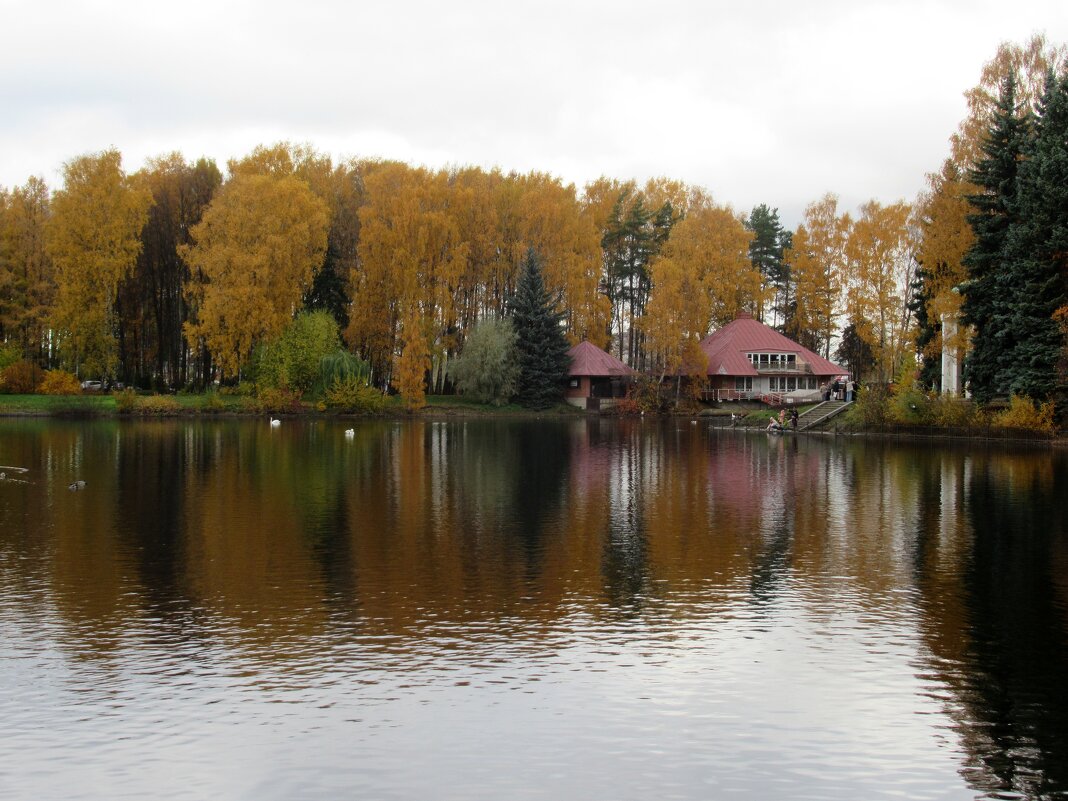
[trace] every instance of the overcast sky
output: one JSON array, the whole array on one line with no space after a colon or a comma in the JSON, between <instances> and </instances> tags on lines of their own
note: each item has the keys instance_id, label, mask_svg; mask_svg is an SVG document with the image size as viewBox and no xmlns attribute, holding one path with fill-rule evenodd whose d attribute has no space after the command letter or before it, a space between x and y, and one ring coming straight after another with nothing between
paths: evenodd
<instances>
[{"instance_id":1,"label":"overcast sky","mask_svg":"<svg viewBox=\"0 0 1068 801\"><path fill-rule=\"evenodd\" d=\"M1056 43L1068 42L1068 1L895 2L545 2L352 2L320 0L74 2L0 0L0 186L20 184L35 174L58 186L62 162L80 154L117 147L129 172L141 168L146 158L177 150L190 159L208 155L219 163L279 140L306 142L335 157L387 157L435 167L470 164L520 171L545 170L579 186L601 174L624 179L664 175L704 187L742 212L763 201L778 209L792 228L805 205L830 190L848 210L867 200L912 200L948 152L948 138L965 113L963 96L1002 41L1022 42L1038 31Z\"/></svg>"}]
</instances>

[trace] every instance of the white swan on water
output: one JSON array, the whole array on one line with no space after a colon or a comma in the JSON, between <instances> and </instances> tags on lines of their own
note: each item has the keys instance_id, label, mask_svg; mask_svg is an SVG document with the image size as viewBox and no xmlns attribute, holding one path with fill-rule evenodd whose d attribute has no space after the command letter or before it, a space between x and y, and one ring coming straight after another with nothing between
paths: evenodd
<instances>
[{"instance_id":1,"label":"white swan on water","mask_svg":"<svg viewBox=\"0 0 1068 801\"><path fill-rule=\"evenodd\" d=\"M270 424L273 428L274 427L280 426L282 420L271 417L270 420Z\"/></svg>"},{"instance_id":2,"label":"white swan on water","mask_svg":"<svg viewBox=\"0 0 1068 801\"><path fill-rule=\"evenodd\" d=\"M350 428L344 431L346 437L354 437L354 429Z\"/></svg>"}]
</instances>

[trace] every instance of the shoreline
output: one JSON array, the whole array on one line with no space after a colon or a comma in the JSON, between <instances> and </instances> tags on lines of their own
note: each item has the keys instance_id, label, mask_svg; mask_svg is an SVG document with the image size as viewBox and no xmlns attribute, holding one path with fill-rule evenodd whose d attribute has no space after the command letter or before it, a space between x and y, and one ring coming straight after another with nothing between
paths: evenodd
<instances>
[{"instance_id":1,"label":"shoreline","mask_svg":"<svg viewBox=\"0 0 1068 801\"><path fill-rule=\"evenodd\" d=\"M412 421L418 420L441 421L461 419L504 419L667 420L686 420L718 430L767 434L763 425L731 425L729 413L650 413L639 416L587 411L565 403L540 411L511 406L500 408L463 403L433 402L414 412L399 408L390 408L374 413L360 413L324 410L313 407L282 411L243 409L236 403L227 404L231 407L206 409L192 403L165 410L130 411L117 409L110 395L77 396L0 396L0 418L23 419L157 421L171 419L194 420L250 420L273 416L283 419L306 419ZM807 436L863 438L892 441L960 443L997 443L1055 448L1068 448L1068 438L1062 433L1047 435L1006 431L1005 435L993 433L996 429L985 428L972 431L959 428L936 429L928 427L862 430L837 428L779 432L773 436ZM183 396L198 403L203 396Z\"/></svg>"}]
</instances>

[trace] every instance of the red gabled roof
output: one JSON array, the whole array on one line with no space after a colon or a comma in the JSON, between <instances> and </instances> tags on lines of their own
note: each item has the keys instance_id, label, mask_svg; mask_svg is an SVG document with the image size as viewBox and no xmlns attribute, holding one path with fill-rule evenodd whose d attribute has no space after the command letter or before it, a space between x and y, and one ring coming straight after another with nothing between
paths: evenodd
<instances>
[{"instance_id":1,"label":"red gabled roof","mask_svg":"<svg viewBox=\"0 0 1068 801\"><path fill-rule=\"evenodd\" d=\"M700 345L708 360L708 375L755 376L759 373L748 360L747 352L768 352L793 353L810 366L813 375L830 377L847 374L847 370L827 360L746 314L741 314L734 320L701 341Z\"/></svg>"},{"instance_id":2,"label":"red gabled roof","mask_svg":"<svg viewBox=\"0 0 1068 801\"><path fill-rule=\"evenodd\" d=\"M568 353L572 360L568 375L575 376L606 377L628 376L636 373L620 360L594 345L588 341L584 340L570 349Z\"/></svg>"}]
</instances>

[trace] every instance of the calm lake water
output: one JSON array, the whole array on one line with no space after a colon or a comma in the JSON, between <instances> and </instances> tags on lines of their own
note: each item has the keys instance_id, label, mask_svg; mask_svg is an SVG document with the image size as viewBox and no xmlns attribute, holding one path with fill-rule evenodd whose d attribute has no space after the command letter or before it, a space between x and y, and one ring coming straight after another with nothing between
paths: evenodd
<instances>
[{"instance_id":1,"label":"calm lake water","mask_svg":"<svg viewBox=\"0 0 1068 801\"><path fill-rule=\"evenodd\" d=\"M0 421L0 465L26 467L0 483L0 799L710 799L869 799L1068 798L1068 467L1064 453L747 434L676 422L542 420L356 423L342 422L124 422Z\"/></svg>"}]
</instances>

